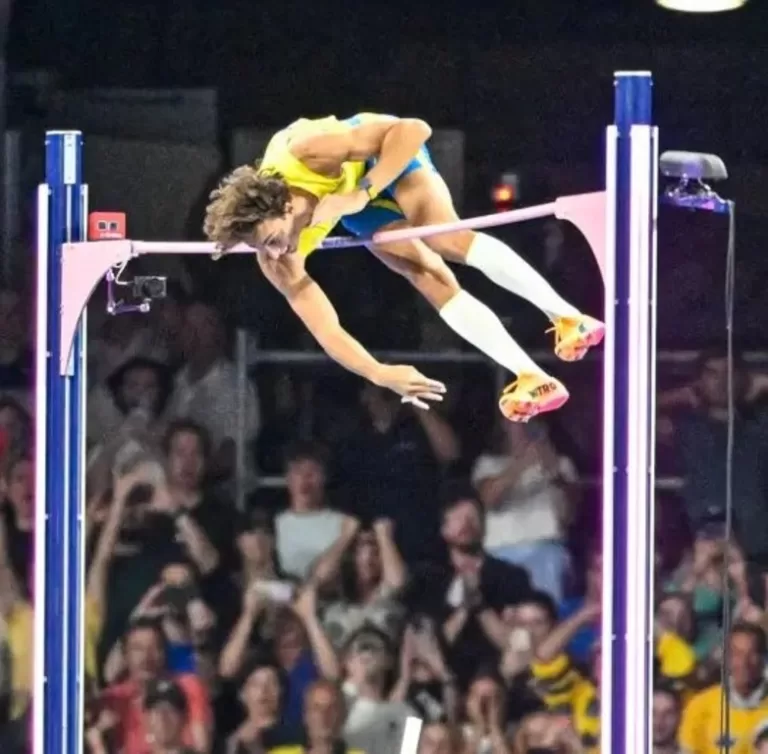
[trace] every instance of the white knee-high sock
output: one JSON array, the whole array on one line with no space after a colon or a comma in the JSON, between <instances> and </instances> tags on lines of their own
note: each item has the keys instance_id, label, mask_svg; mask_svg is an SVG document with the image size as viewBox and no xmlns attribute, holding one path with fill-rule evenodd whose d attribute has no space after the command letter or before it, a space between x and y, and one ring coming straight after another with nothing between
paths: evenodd
<instances>
[{"instance_id":1,"label":"white knee-high sock","mask_svg":"<svg viewBox=\"0 0 768 754\"><path fill-rule=\"evenodd\" d=\"M551 318L580 315L579 310L564 300L540 274L511 248L494 237L483 233L477 233L470 247L466 260L467 264L481 271L496 284L531 302Z\"/></svg>"},{"instance_id":2,"label":"white knee-high sock","mask_svg":"<svg viewBox=\"0 0 768 754\"><path fill-rule=\"evenodd\" d=\"M544 372L513 339L497 316L484 304L462 289L440 309L439 313L442 319L459 335L495 361L517 375L522 372L539 374Z\"/></svg>"}]
</instances>

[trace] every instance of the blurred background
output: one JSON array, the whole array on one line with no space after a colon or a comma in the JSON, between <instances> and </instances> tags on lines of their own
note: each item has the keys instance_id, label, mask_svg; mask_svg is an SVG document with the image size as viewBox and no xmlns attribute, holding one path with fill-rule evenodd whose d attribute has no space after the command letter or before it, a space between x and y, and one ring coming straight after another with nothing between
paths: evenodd
<instances>
[{"instance_id":1,"label":"blurred background","mask_svg":"<svg viewBox=\"0 0 768 754\"><path fill-rule=\"evenodd\" d=\"M88 440L88 703L85 739L90 753L264 752L393 751L405 715L416 713L428 722L420 754L595 751L599 729L599 655L601 354L564 369L555 361L540 313L467 269L457 274L568 387L573 399L553 417L523 428L500 423L495 396L506 375L456 339L408 286L361 249L313 255L309 270L328 292L348 329L372 350L403 350L451 388L441 412L419 413L328 363L250 258L138 260L130 272L168 275L168 296L147 315L107 316L102 286L90 301ZM659 222L657 509L658 610L654 745L659 754L714 751L722 733L705 711L725 681L719 663L726 640L732 648L728 677L750 713L731 724L731 745L743 753L766 749L764 679L768 501L766 497L768 354L768 254L768 143L765 138L768 7L756 0L731 14L672 14L645 0L462 2L267 2L179 0L0 0L0 493L0 752L26 751L31 675L33 493L35 190L42 177L46 128L82 129L91 210L124 210L132 239L199 240L206 197L224 171L259 157L271 133L299 117L374 111L422 117L435 129L430 147L464 217L534 204L603 186L604 128L612 120L612 75L616 69L652 69L662 148L713 152L725 159L731 178L717 189L737 203L735 337L738 345L733 542L725 540L725 217L661 208ZM587 244L570 226L551 220L495 229L582 310L602 316L603 285ZM724 600L735 610L733 631L719 617Z\"/></svg>"}]
</instances>

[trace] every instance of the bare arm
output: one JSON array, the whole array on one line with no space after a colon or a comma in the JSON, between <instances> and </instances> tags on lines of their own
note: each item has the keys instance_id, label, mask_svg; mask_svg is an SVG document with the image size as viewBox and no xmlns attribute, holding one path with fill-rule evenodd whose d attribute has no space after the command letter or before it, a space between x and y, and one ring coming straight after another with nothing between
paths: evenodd
<instances>
[{"instance_id":1,"label":"bare arm","mask_svg":"<svg viewBox=\"0 0 768 754\"><path fill-rule=\"evenodd\" d=\"M461 453L460 440L448 422L435 411L429 412L417 411L416 415L436 458L440 463L447 464L457 460Z\"/></svg>"},{"instance_id":2,"label":"bare arm","mask_svg":"<svg viewBox=\"0 0 768 754\"><path fill-rule=\"evenodd\" d=\"M409 118L395 118L383 115L366 118L362 123L336 131L309 134L293 139L290 148L293 155L308 166L322 172L329 169L337 170L339 164L346 161L361 161L374 157L378 158L376 164L367 174L373 193L378 193L398 177L431 135L432 130L424 120Z\"/></svg>"},{"instance_id":3,"label":"bare arm","mask_svg":"<svg viewBox=\"0 0 768 754\"><path fill-rule=\"evenodd\" d=\"M103 736L99 730L95 728L90 728L86 730L85 739L90 754L109 754L108 750L104 742Z\"/></svg>"},{"instance_id":4,"label":"bare arm","mask_svg":"<svg viewBox=\"0 0 768 754\"><path fill-rule=\"evenodd\" d=\"M469 617L469 612L467 608L463 607L458 607L445 622L442 629L445 640L449 645L454 643L463 629Z\"/></svg>"},{"instance_id":5,"label":"bare arm","mask_svg":"<svg viewBox=\"0 0 768 754\"><path fill-rule=\"evenodd\" d=\"M309 277L304 267L304 260L293 253L277 260L271 260L258 255L257 260L261 269L267 278L286 298L291 307L326 353L345 368L372 382L377 382L378 374L382 366L360 343L345 331L341 325L336 311L328 298L317 283Z\"/></svg>"},{"instance_id":6,"label":"bare arm","mask_svg":"<svg viewBox=\"0 0 768 754\"><path fill-rule=\"evenodd\" d=\"M508 743L502 727L500 725L496 725L489 731L489 738L491 746L491 750L492 754L510 754L511 750Z\"/></svg>"},{"instance_id":7,"label":"bare arm","mask_svg":"<svg viewBox=\"0 0 768 754\"><path fill-rule=\"evenodd\" d=\"M498 650L503 650L506 646L507 642L508 630L496 611L491 608L487 607L477 612L477 619L484 633L490 642L495 645Z\"/></svg>"},{"instance_id":8,"label":"bare arm","mask_svg":"<svg viewBox=\"0 0 768 754\"><path fill-rule=\"evenodd\" d=\"M482 479L476 484L478 495L484 507L488 510L493 510L499 507L504 500L505 496L511 487L517 483L524 468L524 464L511 460L500 474Z\"/></svg>"},{"instance_id":9,"label":"bare arm","mask_svg":"<svg viewBox=\"0 0 768 754\"><path fill-rule=\"evenodd\" d=\"M315 586L310 583L305 586L294 604L293 608L297 615L302 619L317 667L323 677L332 681L338 681L340 674L340 669L337 655L320 622L317 615L317 595Z\"/></svg>"},{"instance_id":10,"label":"bare arm","mask_svg":"<svg viewBox=\"0 0 768 754\"><path fill-rule=\"evenodd\" d=\"M257 259L260 267L269 281L285 296L289 304L325 352L340 365L375 384L412 399L422 408L429 408L424 401L441 400L446 387L441 383L426 377L413 367L405 365L384 365L379 362L355 339L341 326L337 313L322 289L306 273L303 259L294 254L287 254L274 261L259 255Z\"/></svg>"},{"instance_id":11,"label":"bare arm","mask_svg":"<svg viewBox=\"0 0 768 754\"><path fill-rule=\"evenodd\" d=\"M117 641L110 650L104 663L103 670L104 681L108 685L118 682L125 669L125 664L123 650L121 641Z\"/></svg>"},{"instance_id":12,"label":"bare arm","mask_svg":"<svg viewBox=\"0 0 768 754\"><path fill-rule=\"evenodd\" d=\"M312 580L319 586L324 586L332 582L338 574L343 557L355 538L360 527L360 522L352 517L345 517L342 526L340 535L329 548L319 556L312 570Z\"/></svg>"},{"instance_id":13,"label":"bare arm","mask_svg":"<svg viewBox=\"0 0 768 754\"><path fill-rule=\"evenodd\" d=\"M487 471L487 464L493 460L481 456L477 463L473 476L480 499L486 509L493 510L503 503L510 490L517 486L523 473L534 464L542 464L546 470L552 471L554 466L556 471L559 460L555 454L551 453L548 457L543 455L539 444L530 440L513 455L508 456L502 469L498 472L494 472L493 466L489 475Z\"/></svg>"},{"instance_id":14,"label":"bare arm","mask_svg":"<svg viewBox=\"0 0 768 754\"><path fill-rule=\"evenodd\" d=\"M139 478L134 474L128 474L116 480L114 487L114 493L105 524L100 534L92 562L88 572L86 590L89 597L100 605L105 604L107 578L115 546L119 537L127 497L134 485L139 483Z\"/></svg>"},{"instance_id":15,"label":"bare arm","mask_svg":"<svg viewBox=\"0 0 768 754\"><path fill-rule=\"evenodd\" d=\"M153 508L163 514L172 517L178 538L183 545L188 555L202 575L209 575L219 565L219 554L200 525L183 506L166 483L156 487L152 503Z\"/></svg>"},{"instance_id":16,"label":"bare arm","mask_svg":"<svg viewBox=\"0 0 768 754\"><path fill-rule=\"evenodd\" d=\"M409 624L405 629L401 640L400 653L400 670L397 681L390 693L389 700L393 702L404 702L407 698L407 693L411 682L412 668L412 661L416 655L413 629Z\"/></svg>"},{"instance_id":17,"label":"bare arm","mask_svg":"<svg viewBox=\"0 0 768 754\"><path fill-rule=\"evenodd\" d=\"M745 397L745 401L749 403L756 401L764 397L768 392L768 374L758 373L753 373L748 376L746 393Z\"/></svg>"},{"instance_id":18,"label":"bare arm","mask_svg":"<svg viewBox=\"0 0 768 754\"><path fill-rule=\"evenodd\" d=\"M700 404L700 399L694 385L685 385L683 386L660 392L657 398L657 411L663 411L685 409L696 409Z\"/></svg>"},{"instance_id":19,"label":"bare arm","mask_svg":"<svg viewBox=\"0 0 768 754\"><path fill-rule=\"evenodd\" d=\"M226 644L221 653L219 661L219 672L222 678L229 679L234 678L240 670L244 658L249 645L251 633L258 618L265 606L264 602L260 600L254 591L249 588L244 598L242 613L231 633Z\"/></svg>"},{"instance_id":20,"label":"bare arm","mask_svg":"<svg viewBox=\"0 0 768 754\"><path fill-rule=\"evenodd\" d=\"M556 625L554 629L543 639L536 651L536 658L538 662L543 663L551 662L562 653L573 637L579 630L593 621L599 614L599 606L588 603L570 617Z\"/></svg>"},{"instance_id":21,"label":"bare arm","mask_svg":"<svg viewBox=\"0 0 768 754\"><path fill-rule=\"evenodd\" d=\"M406 567L395 543L392 530L392 522L387 519L379 519L373 523L373 529L379 549L382 567L382 578L387 587L394 590L399 590L404 586L406 579Z\"/></svg>"},{"instance_id":22,"label":"bare arm","mask_svg":"<svg viewBox=\"0 0 768 754\"><path fill-rule=\"evenodd\" d=\"M219 554L203 530L190 514L182 511L175 519L177 532L191 559L195 564L202 575L207 575L213 572L219 564Z\"/></svg>"}]
</instances>

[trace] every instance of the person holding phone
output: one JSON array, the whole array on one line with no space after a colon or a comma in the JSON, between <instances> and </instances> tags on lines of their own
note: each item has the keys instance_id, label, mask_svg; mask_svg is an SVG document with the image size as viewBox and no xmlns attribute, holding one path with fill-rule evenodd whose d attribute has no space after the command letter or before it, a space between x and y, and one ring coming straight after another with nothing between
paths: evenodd
<instances>
[{"instance_id":1,"label":"person holding phone","mask_svg":"<svg viewBox=\"0 0 768 754\"><path fill-rule=\"evenodd\" d=\"M558 602L562 598L564 575L569 563L569 557L563 541L566 529L572 517L576 494L577 471L571 460L558 453L549 437L546 424L540 419L528 424L503 423L498 426L491 450L477 459L472 472L472 480L487 514L484 548L502 560L526 567L535 587L548 593Z\"/></svg>"},{"instance_id":2,"label":"person holding phone","mask_svg":"<svg viewBox=\"0 0 768 754\"><path fill-rule=\"evenodd\" d=\"M147 720L142 706L148 692L161 680L173 681L179 686L185 698L187 714L182 736L183 743L199 754L209 754L212 738L212 714L207 691L199 678L190 673L172 674L166 670L166 639L159 621L145 616L131 624L124 637L126 669L125 680L110 686L101 693L95 703L101 711L111 713L114 724L112 735L117 748L126 754L150 754Z\"/></svg>"},{"instance_id":3,"label":"person holding phone","mask_svg":"<svg viewBox=\"0 0 768 754\"><path fill-rule=\"evenodd\" d=\"M166 669L173 673L197 673L195 648L209 639L216 624L216 616L203 599L190 566L184 563L174 563L165 568L159 581L148 590L131 615L131 622L146 620L157 621L165 638ZM125 642L121 640L114 645L109 653L104 666L104 677L109 681L118 679L124 672L126 665Z\"/></svg>"},{"instance_id":4,"label":"person holding phone","mask_svg":"<svg viewBox=\"0 0 768 754\"><path fill-rule=\"evenodd\" d=\"M456 680L447 663L438 639L434 622L427 616L415 615L406 627L400 645L400 665L398 679L388 698L392 701L406 701L422 720L434 722L455 722L457 718L459 695Z\"/></svg>"}]
</instances>

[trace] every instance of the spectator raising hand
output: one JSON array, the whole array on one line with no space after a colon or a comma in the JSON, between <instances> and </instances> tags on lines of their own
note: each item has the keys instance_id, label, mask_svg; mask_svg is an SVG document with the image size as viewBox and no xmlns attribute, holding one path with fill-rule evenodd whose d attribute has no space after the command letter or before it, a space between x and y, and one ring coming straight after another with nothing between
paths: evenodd
<instances>
[{"instance_id":1,"label":"spectator raising hand","mask_svg":"<svg viewBox=\"0 0 768 754\"><path fill-rule=\"evenodd\" d=\"M301 713L301 703L304 689L321 675L334 680L339 676L338 659L317 617L316 594L313 585L307 585L291 605L291 590L260 582L255 582L244 592L242 612L220 656L219 672L224 679L233 679L238 676L245 662L262 647L270 647L276 662L288 680L284 720L291 724L298 724Z\"/></svg>"},{"instance_id":2,"label":"spectator raising hand","mask_svg":"<svg viewBox=\"0 0 768 754\"><path fill-rule=\"evenodd\" d=\"M242 600L242 608L238 619L220 656L219 667L219 673L224 678L232 679L239 673L250 647L258 641L257 623L268 606L268 597L257 582L253 582L244 589Z\"/></svg>"},{"instance_id":3,"label":"spectator raising hand","mask_svg":"<svg viewBox=\"0 0 768 754\"><path fill-rule=\"evenodd\" d=\"M448 551L448 565L424 566L416 572L408 590L408 602L413 612L425 613L434 619L448 645L448 661L462 688L482 665L497 667L501 652L506 644L508 631L501 618L501 610L524 601L532 592L527 572L522 568L488 555L483 549L484 512L472 489L461 485L446 487L442 518L441 533Z\"/></svg>"},{"instance_id":4,"label":"spectator raising hand","mask_svg":"<svg viewBox=\"0 0 768 754\"><path fill-rule=\"evenodd\" d=\"M447 721L455 722L457 718L459 693L455 680L448 666L440 646L432 621L428 618L416 615L406 627L401 640L399 677L390 694L390 701L407 702L423 720L436 722Z\"/></svg>"},{"instance_id":5,"label":"spectator raising hand","mask_svg":"<svg viewBox=\"0 0 768 754\"><path fill-rule=\"evenodd\" d=\"M296 578L303 579L309 575L312 565L321 554L339 540L344 520L343 514L329 508L326 496L326 465L324 449L314 444L300 444L288 450L286 466L286 479L288 494L288 509L276 515L275 524L277 549L281 565L287 573Z\"/></svg>"},{"instance_id":6,"label":"spectator raising hand","mask_svg":"<svg viewBox=\"0 0 768 754\"><path fill-rule=\"evenodd\" d=\"M337 656L320 622L317 612L317 591L315 586L310 582L303 587L293 605L293 610L300 618L306 631L315 661L322 677L334 681L339 678L339 665Z\"/></svg>"},{"instance_id":7,"label":"spectator raising hand","mask_svg":"<svg viewBox=\"0 0 768 754\"><path fill-rule=\"evenodd\" d=\"M227 568L234 564L233 541L235 533L232 522L232 502L223 500L207 485L211 450L210 438L204 427L191 421L185 420L171 423L166 431L164 444L167 460L167 482L157 486L155 504L158 509L173 519L178 537L190 558L204 577L211 576L220 564Z\"/></svg>"},{"instance_id":8,"label":"spectator raising hand","mask_svg":"<svg viewBox=\"0 0 768 754\"><path fill-rule=\"evenodd\" d=\"M464 731L467 750L472 754L511 754L511 749L508 743L505 727L506 715L503 686L495 675L491 674L486 675L481 672L474 679L468 691L466 703L466 717L468 722Z\"/></svg>"},{"instance_id":9,"label":"spectator raising hand","mask_svg":"<svg viewBox=\"0 0 768 754\"><path fill-rule=\"evenodd\" d=\"M577 473L572 461L558 453L548 435L546 423L539 419L530 425L504 421L497 430L497 440L491 452L481 455L474 466L472 478L480 500L488 513L484 545L489 552L500 559L526 567L536 588L548 592L557 602L563 595L563 578L570 559L562 541L574 514L573 506L577 499Z\"/></svg>"},{"instance_id":10,"label":"spectator raising hand","mask_svg":"<svg viewBox=\"0 0 768 754\"><path fill-rule=\"evenodd\" d=\"M126 754L149 754L147 744L149 740L148 719L144 712L144 705L153 689L161 682L176 683L185 700L186 717L181 738L185 746L189 747L197 754L208 754L212 740L212 718L207 693L204 686L196 676L186 673L171 675L166 670L166 642L160 624L156 621L144 618L135 621L129 628L124 638L124 647L127 677L125 681L108 687L101 695L96 704L97 708L113 713L117 721L113 733L115 745Z\"/></svg>"},{"instance_id":11,"label":"spectator raising hand","mask_svg":"<svg viewBox=\"0 0 768 754\"><path fill-rule=\"evenodd\" d=\"M319 557L313 569L312 581L338 597L326 606L323 616L323 624L335 647L340 648L354 631L367 624L377 627L394 642L399 635L404 612L397 598L406 580L406 569L393 538L393 524L387 519L377 519L370 529L363 529L357 519L347 516L343 519L341 535L331 547Z\"/></svg>"}]
</instances>

